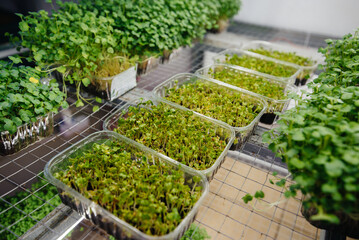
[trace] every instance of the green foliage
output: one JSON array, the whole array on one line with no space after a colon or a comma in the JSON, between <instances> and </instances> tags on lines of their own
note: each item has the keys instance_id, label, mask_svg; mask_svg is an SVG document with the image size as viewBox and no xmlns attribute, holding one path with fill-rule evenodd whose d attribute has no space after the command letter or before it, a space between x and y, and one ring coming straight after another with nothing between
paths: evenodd
<instances>
[{"instance_id":1,"label":"green foliage","mask_svg":"<svg viewBox=\"0 0 359 240\"><path fill-rule=\"evenodd\" d=\"M72 2L63 3L59 2L60 10L54 11L50 17L47 11L32 12L29 16L18 15L21 17L20 28L21 46L31 50L29 60L33 60L39 65L39 69L46 71L57 70L64 75L64 80L76 86L78 94L78 102L85 100L80 94L81 85L87 87L94 79L102 69L109 59L113 59L117 56L122 56L127 58L119 41L123 33L118 30L113 28L114 21L111 17L100 16L97 11L90 12L85 10L83 6ZM125 63L119 65L131 63L124 69L120 66L118 73L125 70L136 63L134 59L128 58Z\"/></svg>"},{"instance_id":2,"label":"green foliage","mask_svg":"<svg viewBox=\"0 0 359 240\"><path fill-rule=\"evenodd\" d=\"M57 112L60 106L67 107L67 103L65 101L65 94L59 90L57 82L51 81L48 85L40 82L40 78L47 76L33 68L24 66L16 67L9 63L4 61L0 61L0 131L9 131L11 135L16 132L18 126L20 126L26 123L35 122L37 117L44 116L50 112ZM19 62L19 58L15 58L11 58L16 62Z\"/></svg>"},{"instance_id":3,"label":"green foliage","mask_svg":"<svg viewBox=\"0 0 359 240\"><path fill-rule=\"evenodd\" d=\"M181 237L181 240L203 240L210 239L210 237L206 231L206 229L200 227L195 224L191 224L190 228L185 232L184 236Z\"/></svg>"},{"instance_id":4,"label":"green foliage","mask_svg":"<svg viewBox=\"0 0 359 240\"><path fill-rule=\"evenodd\" d=\"M282 100L287 98L284 92L284 88L280 84L276 84L264 78L238 71L229 69L217 70L210 73L214 79L233 85L264 96L277 100Z\"/></svg>"},{"instance_id":5,"label":"green foliage","mask_svg":"<svg viewBox=\"0 0 359 240\"><path fill-rule=\"evenodd\" d=\"M259 54L277 59L288 62L296 64L300 66L311 66L315 63L312 62L314 61L309 58L303 57L294 52L288 52L273 50L269 50L262 48L259 48L255 49L249 49L248 51L254 52Z\"/></svg>"},{"instance_id":6,"label":"green foliage","mask_svg":"<svg viewBox=\"0 0 359 240\"><path fill-rule=\"evenodd\" d=\"M342 40L334 41L328 41L329 45L327 49L325 72L310 87L313 92L308 99L303 99L299 101L297 106L283 114L278 122L279 128L274 131L269 132L265 138L270 144L270 149L278 153L281 158L286 162L296 184L287 189L285 196L292 197L296 195L296 191L300 190L306 198L303 203L306 208L313 207L318 210L318 214L312 217L313 220L321 220L338 223L337 213L344 213L349 215L358 214L359 204L358 198L359 190L358 180L359 174L359 90L356 84L358 78L348 78L348 76L356 76L357 69L355 65L350 68L346 65L338 59L353 63L359 56L355 48L352 52L352 47L358 44L358 30L354 38L350 38L351 34L346 36ZM284 186L285 179L281 182Z\"/></svg>"},{"instance_id":7,"label":"green foliage","mask_svg":"<svg viewBox=\"0 0 359 240\"><path fill-rule=\"evenodd\" d=\"M7 227L16 234L20 236L29 230L33 226L37 223L35 220L39 221L47 215L57 206L61 204L61 200L57 195L57 190L54 186L49 184L46 180L40 178L39 181L33 184L32 185L29 190L36 195L31 195L26 191L17 193L15 196L7 197L0 201L0 224ZM5 232L0 233L0 239L5 239L10 240L17 239L15 235L7 231L3 231ZM16 208L7 203L8 202L16 206ZM43 202L47 200L50 204ZM16 209L17 208L24 212L23 213ZM28 213L31 217L24 215ZM8 227L13 224L14 226Z\"/></svg>"},{"instance_id":8,"label":"green foliage","mask_svg":"<svg viewBox=\"0 0 359 240\"><path fill-rule=\"evenodd\" d=\"M115 131L147 146L175 160L198 170L204 170L211 167L226 147L227 143L225 139L229 137L221 133L221 129L216 129L213 123L206 121L202 121L194 115L192 111L180 111L161 103L156 106L149 103L140 104L136 107L129 107L128 112L124 112L123 118L119 118L118 127Z\"/></svg>"},{"instance_id":9,"label":"green foliage","mask_svg":"<svg viewBox=\"0 0 359 240\"><path fill-rule=\"evenodd\" d=\"M350 34L345 35L342 39L335 41L331 40L327 40L328 46L325 48L320 48L319 52L325 55L325 63L323 67L325 71L324 70L314 82L329 84L333 85L348 86L359 86L359 31L357 30L354 35Z\"/></svg>"},{"instance_id":10,"label":"green foliage","mask_svg":"<svg viewBox=\"0 0 359 240\"><path fill-rule=\"evenodd\" d=\"M175 229L192 208L200 197L202 189L198 184L199 177L185 178L183 171L177 170L173 167L153 157L114 139L103 143L92 143L88 150L81 150L67 160L68 166L65 171L60 171L55 173L55 177L112 213L116 216L137 228L146 234L159 236L167 234Z\"/></svg>"},{"instance_id":11,"label":"green foliage","mask_svg":"<svg viewBox=\"0 0 359 240\"><path fill-rule=\"evenodd\" d=\"M248 125L252 122L262 109L256 101L258 99L254 99L250 96L243 94L240 92L219 86L219 85L208 82L197 81L179 86L176 85L172 88L166 90L166 99L188 108L202 114L224 122L233 127L244 127Z\"/></svg>"},{"instance_id":12,"label":"green foliage","mask_svg":"<svg viewBox=\"0 0 359 240\"><path fill-rule=\"evenodd\" d=\"M239 56L235 54L231 56L227 55L226 58L225 63L236 65L257 71L268 74L278 77L289 77L296 73L298 70L296 68L278 63L271 61L247 55L243 55Z\"/></svg>"}]
</instances>

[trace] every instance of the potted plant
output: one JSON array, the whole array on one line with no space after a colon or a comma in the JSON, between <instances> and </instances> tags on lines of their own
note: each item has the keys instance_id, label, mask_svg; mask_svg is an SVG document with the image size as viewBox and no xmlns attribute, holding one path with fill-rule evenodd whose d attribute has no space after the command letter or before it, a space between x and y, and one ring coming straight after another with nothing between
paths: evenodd
<instances>
[{"instance_id":1,"label":"potted plant","mask_svg":"<svg viewBox=\"0 0 359 240\"><path fill-rule=\"evenodd\" d=\"M9 57L13 62L0 61L0 111L0 128L1 136L0 153L4 155L16 152L24 148L28 145L37 141L41 137L45 137L51 135L53 130L53 113L56 113L60 107L66 108L68 105L65 99L65 94L59 90L58 85L55 81L51 81L47 84L41 83L41 78L47 76L31 67L19 66L15 66L14 63L22 63L19 57Z\"/></svg>"},{"instance_id":2,"label":"potted plant","mask_svg":"<svg viewBox=\"0 0 359 240\"><path fill-rule=\"evenodd\" d=\"M315 59L313 56L307 57L300 55L296 52L292 50L286 48L280 45L275 44L264 41L253 41L246 45L243 49L276 59L283 61L288 62L295 64L299 66L303 69L302 74L298 75L295 83L297 86L306 84L307 80L317 68L320 61L317 55Z\"/></svg>"},{"instance_id":3,"label":"potted plant","mask_svg":"<svg viewBox=\"0 0 359 240\"><path fill-rule=\"evenodd\" d=\"M163 158L155 152L113 132L104 131L93 134L65 151L50 161L45 168L45 176L58 187L62 201L78 211L82 212L92 221L103 228L110 234L119 239L152 239L155 235L161 239L178 239L190 225L193 220L204 197L208 192L208 183L203 175L188 168L182 167L177 163Z\"/></svg>"},{"instance_id":4,"label":"potted plant","mask_svg":"<svg viewBox=\"0 0 359 240\"><path fill-rule=\"evenodd\" d=\"M267 101L268 107L266 111L260 119L260 122L267 124L272 124L277 116L274 112L284 112L290 100L288 93L293 90L293 87L274 77L265 76L259 73L254 73L253 71L239 67L231 67L224 64L214 64L207 67L202 68L196 71L196 74L214 79L231 85L257 94Z\"/></svg>"},{"instance_id":5,"label":"potted plant","mask_svg":"<svg viewBox=\"0 0 359 240\"><path fill-rule=\"evenodd\" d=\"M175 105L158 100L154 101L150 100L143 102L140 100L125 105L105 120L104 129L112 130L131 139L159 152L160 153L183 164L201 172L211 180L223 161L225 155L229 148L233 144L234 133L232 129L227 125L199 115L187 109L175 106Z\"/></svg>"},{"instance_id":6,"label":"potted plant","mask_svg":"<svg viewBox=\"0 0 359 240\"><path fill-rule=\"evenodd\" d=\"M359 102L358 78L353 78L358 70L357 59L358 55L355 50L359 43L358 30L353 37L351 33L336 41L328 40L329 47L319 50L326 54L326 63L324 67L325 71L310 86L312 91L310 98L300 99L298 106L281 115L281 119L278 123L279 127L276 132L272 131L265 136L265 140L270 143L269 148L278 153L287 164L294 182L285 193L286 198L295 196L298 189L303 195L303 205L302 212L309 222L317 227L333 231L355 238L359 237L358 227L359 205L358 197L359 193L358 183L359 175L359 114ZM243 198L247 203L254 197L249 194ZM285 186L285 178L275 183L280 186ZM258 192L257 198L264 198L264 192Z\"/></svg>"},{"instance_id":7,"label":"potted plant","mask_svg":"<svg viewBox=\"0 0 359 240\"><path fill-rule=\"evenodd\" d=\"M36 61L42 71L57 71L63 74L63 80L68 83L75 85L77 92L77 106L83 106L83 101L87 101L80 93L82 87L87 87L95 83L94 88L101 86L99 96L111 100L112 96L110 94L120 90L116 89L111 89L112 83L108 83L108 78L105 84L102 83L99 76L110 75L104 71L109 69L113 70L113 66L118 66L117 71L125 71L130 67L134 67L135 61L122 51L121 34L118 30L113 29L113 19L108 17L101 16L95 11L91 12L84 9L82 5L71 2L62 3L58 2L60 9L56 11L50 16L46 11L42 10L38 12L31 13L27 16L19 15L23 20L19 23L20 30L21 46L29 48L31 52L30 60ZM132 86L136 86L135 77L129 80ZM107 89L103 91L103 85L106 85ZM106 67L108 63L112 66ZM97 101L102 102L97 97ZM121 72L116 72L115 75Z\"/></svg>"}]
</instances>

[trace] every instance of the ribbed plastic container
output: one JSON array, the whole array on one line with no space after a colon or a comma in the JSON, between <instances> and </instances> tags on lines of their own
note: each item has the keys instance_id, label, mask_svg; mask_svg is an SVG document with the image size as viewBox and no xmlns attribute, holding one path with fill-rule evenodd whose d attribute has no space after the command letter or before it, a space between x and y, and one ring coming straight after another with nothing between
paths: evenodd
<instances>
[{"instance_id":1,"label":"ribbed plastic container","mask_svg":"<svg viewBox=\"0 0 359 240\"><path fill-rule=\"evenodd\" d=\"M111 101L117 98L133 88L137 86L136 77L136 72L137 66L133 66L122 72L114 76L102 78L95 78L91 79L91 84L86 88L91 92L100 97L107 100Z\"/></svg>"},{"instance_id":2,"label":"ribbed plastic container","mask_svg":"<svg viewBox=\"0 0 359 240\"><path fill-rule=\"evenodd\" d=\"M237 55L239 57L244 56L252 58L257 59L263 60L276 65L280 67L285 67L289 68L293 70L293 74L290 76L275 76L276 77L280 80L288 84L294 84L297 77L302 71L302 68L298 67L297 65L271 58L258 54L251 52L239 49L227 49L217 54L213 59L215 63L221 63L226 64L230 66L238 66L226 63L226 58L230 58L234 55ZM269 73L261 72L255 69L250 69L252 70L270 77L274 76L275 75ZM240 66L243 67L245 66Z\"/></svg>"},{"instance_id":3,"label":"ribbed plastic container","mask_svg":"<svg viewBox=\"0 0 359 240\"><path fill-rule=\"evenodd\" d=\"M229 149L232 145L234 141L234 130L228 125L221 122L196 113L194 111L194 116L201 122L205 121L210 123L218 134L221 138L225 140L227 145L223 150L212 166L204 170L197 170L207 177L208 181L212 180L214 175L218 170L223 162L226 155ZM129 107L136 107L142 100L135 100L124 105L117 110L110 116L104 121L103 128L106 130L114 130L118 126L118 122L120 118L126 118L128 111ZM161 103L166 105L178 111L184 112L191 111L185 108L174 104L167 101L167 102L160 99L154 99L150 98L151 101L156 105ZM140 108L145 108L150 110L150 108L146 106L141 105ZM166 157L168 156L162 155Z\"/></svg>"},{"instance_id":4,"label":"ribbed plastic container","mask_svg":"<svg viewBox=\"0 0 359 240\"><path fill-rule=\"evenodd\" d=\"M244 44L243 50L250 51L250 49L257 49L262 48L266 50L273 51L277 51L287 53L294 53L299 56L311 59L313 63L304 66L296 63L291 62L289 62L294 64L303 69L302 73L298 75L296 80L295 85L305 85L308 78L306 78L307 75L312 76L314 72L322 61L320 56L318 53L314 55L309 54L304 51L297 53L296 50L300 50L301 49L297 49L288 47L278 44L271 43L266 41L253 41L249 43L245 45Z\"/></svg>"},{"instance_id":5,"label":"ribbed plastic container","mask_svg":"<svg viewBox=\"0 0 359 240\"><path fill-rule=\"evenodd\" d=\"M236 137L236 144L230 149L235 150L240 148L248 139L252 134L259 121L262 116L266 111L267 107L267 103L259 96L248 91L242 89L236 88L228 84L211 79L205 78L204 77L189 73L182 73L174 76L155 87L152 93L155 97L159 98L163 101L168 102L165 98L167 95L167 90L187 84L193 84L197 82L201 82L213 85L214 87L218 87L222 88L227 91L234 92L232 93L240 94L244 101L249 101L254 103L260 105L262 109L252 121L248 125L244 126L230 126L234 129ZM172 103L178 106L180 104ZM196 111L195 112L199 114L204 115ZM188 109L193 111L193 109Z\"/></svg>"},{"instance_id":6,"label":"ribbed plastic container","mask_svg":"<svg viewBox=\"0 0 359 240\"><path fill-rule=\"evenodd\" d=\"M41 139L38 137L45 137L50 136L53 132L53 111L43 116L37 117L36 122L32 122L24 124L18 127L16 132L14 134L10 134L7 130L0 133L1 137L0 142L0 155L7 155L15 153L21 150Z\"/></svg>"},{"instance_id":7,"label":"ribbed plastic container","mask_svg":"<svg viewBox=\"0 0 359 240\"><path fill-rule=\"evenodd\" d=\"M209 190L209 186L208 182L204 176L198 172L190 168L181 166L175 161L165 157L148 148L114 132L103 131L94 133L72 146L52 158L45 166L45 177L54 185L58 188L60 197L64 203L106 231L117 239L147 239L152 240L159 239L163 240L172 239L179 239L189 227L194 220L198 210ZM195 176L201 177L199 184L202 188L201 196L179 225L171 233L161 236L150 236L140 231L136 228L123 220L117 217L97 204L85 197L77 191L69 187L58 179L54 177L54 174L61 171L66 171L70 165L68 159L72 156L80 154L82 152L90 149L94 143L104 143L113 140L119 141L129 148L134 149L146 155L150 163L155 163L157 160L169 165L175 169L179 169L183 172L185 179L191 179Z\"/></svg>"},{"instance_id":8,"label":"ribbed plastic container","mask_svg":"<svg viewBox=\"0 0 359 240\"><path fill-rule=\"evenodd\" d=\"M161 62L161 57L150 57L146 59L138 62L137 67L137 75L144 75L148 73L154 69L158 67L158 66Z\"/></svg>"},{"instance_id":9,"label":"ribbed plastic container","mask_svg":"<svg viewBox=\"0 0 359 240\"><path fill-rule=\"evenodd\" d=\"M215 73L219 71L224 71L233 72L239 75L243 74L244 75L253 77L253 84L256 84L256 79L260 80L259 79L267 81L282 88L284 95L288 95L290 92L294 92L295 90L294 86L289 85L277 78L272 76L270 77L264 74L259 73L255 71L237 66L232 67L225 64L215 64L202 68L196 71L196 74L205 77L217 80L223 82L224 85L228 85L236 89L244 91L248 91L252 92L267 101L268 107L266 111L261 118L260 122L267 124L272 124L276 120L277 116L273 112L284 112L287 108L291 99L290 98L284 99L276 99L265 96L260 94L261 93L251 91L240 85L240 84L236 85L229 80L224 82L221 80L215 78Z\"/></svg>"}]
</instances>

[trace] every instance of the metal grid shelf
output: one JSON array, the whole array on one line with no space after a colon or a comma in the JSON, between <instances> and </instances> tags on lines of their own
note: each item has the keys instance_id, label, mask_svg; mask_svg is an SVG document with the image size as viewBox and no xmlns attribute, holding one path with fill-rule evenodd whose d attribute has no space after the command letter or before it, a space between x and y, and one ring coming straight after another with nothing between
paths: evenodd
<instances>
[{"instance_id":1,"label":"metal grid shelf","mask_svg":"<svg viewBox=\"0 0 359 240\"><path fill-rule=\"evenodd\" d=\"M261 189L269 191L269 200L277 201L282 198L283 190L267 184L273 170L279 170L286 174L285 165L270 151L261 142L261 136L266 129L258 126L255 133L239 152L231 152L227 157L225 162L210 185L210 195L196 219L197 223L206 229L213 239L318 239L319 235L318 230L306 223L300 213L300 202L282 201L276 206L271 207L268 211L257 211L242 202L241 197L254 189ZM75 95L71 92L68 98L70 107L57 113L54 118L54 134L49 137L38 142L15 154L0 158L0 202L8 204L8 207L0 212L0 218L11 208L16 209L23 218L30 218L36 225L21 238L26 239L108 239L109 237L105 232L84 219L67 207L61 204L44 219L37 219L32 215L36 210L46 206L57 207L51 203L57 195L48 200L41 198L36 194L48 185L48 183L38 189L31 189L31 185L39 179L46 180L40 175L45 165L53 156L85 137L94 132L102 130L102 124L105 118L114 111L117 105L122 105L126 101L107 102L100 104L93 101L89 103L99 106L99 111L93 113L90 104L80 108L75 107ZM184 48L177 57L167 64L158 66L158 68L140 78L137 89L121 98L125 100L139 97L173 75L182 72L193 72L205 65L212 56L224 49L200 43L196 43L192 48ZM30 197L37 197L41 203L33 212L28 213L23 211L20 206ZM12 229L20 220L5 226L0 222L0 234L7 232L16 238L22 237ZM7 199L24 190L28 195L16 203L12 203ZM256 202L255 207L262 208L261 203Z\"/></svg>"}]
</instances>

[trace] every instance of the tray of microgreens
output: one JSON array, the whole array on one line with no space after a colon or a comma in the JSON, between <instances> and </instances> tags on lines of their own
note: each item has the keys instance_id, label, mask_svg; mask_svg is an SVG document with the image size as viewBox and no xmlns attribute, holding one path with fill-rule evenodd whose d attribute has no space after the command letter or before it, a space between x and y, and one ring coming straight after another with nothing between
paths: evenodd
<instances>
[{"instance_id":1,"label":"tray of microgreens","mask_svg":"<svg viewBox=\"0 0 359 240\"><path fill-rule=\"evenodd\" d=\"M282 45L272 43L265 41L252 41L243 47L243 50L245 50L256 53L273 58L283 61L295 64L302 68L303 70L297 77L295 85L305 85L307 81L317 68L321 60L318 53L314 55L309 55L304 52L298 53L292 48L288 48Z\"/></svg>"},{"instance_id":2,"label":"tray of microgreens","mask_svg":"<svg viewBox=\"0 0 359 240\"><path fill-rule=\"evenodd\" d=\"M146 147L114 132L104 131L92 134L54 157L45 167L45 177L58 188L61 200L74 209L118 239L179 239L189 227L193 221L204 198L209 190L208 181L204 175L169 158L165 157Z\"/></svg>"},{"instance_id":3,"label":"tray of microgreens","mask_svg":"<svg viewBox=\"0 0 359 240\"><path fill-rule=\"evenodd\" d=\"M239 148L249 137L258 123L259 120L266 110L267 104L261 97L250 92L239 89L235 89L229 85L224 85L223 83L190 73L182 73L174 76L157 86L153 91L154 96L187 108L201 114L223 122L229 125L235 130L236 136L236 145L232 148Z\"/></svg>"},{"instance_id":4,"label":"tray of microgreens","mask_svg":"<svg viewBox=\"0 0 359 240\"><path fill-rule=\"evenodd\" d=\"M302 72L302 68L298 67L297 65L272 58L252 52L247 51L239 49L227 49L217 54L213 59L215 63L222 63L234 66L239 66L259 72L268 76L274 76L285 82L289 84L294 84L296 77Z\"/></svg>"},{"instance_id":5,"label":"tray of microgreens","mask_svg":"<svg viewBox=\"0 0 359 240\"><path fill-rule=\"evenodd\" d=\"M150 98L150 100L144 101L142 99L130 102L121 107L104 121L104 129L111 130L136 141L156 151L183 164L203 173L210 181L222 163L229 149L232 145L234 140L234 130L229 126L221 122L198 114L183 107Z\"/></svg>"},{"instance_id":6,"label":"tray of microgreens","mask_svg":"<svg viewBox=\"0 0 359 240\"><path fill-rule=\"evenodd\" d=\"M217 80L236 88L243 89L257 94L265 100L267 101L268 107L266 111L260 119L260 122L268 124L272 124L276 117L275 112L284 112L286 109L290 101L289 93L294 91L294 87L282 81L275 77L269 77L251 70L237 66L236 67L232 67L225 64L215 64L202 68L196 71L196 74L202 76Z\"/></svg>"}]
</instances>

